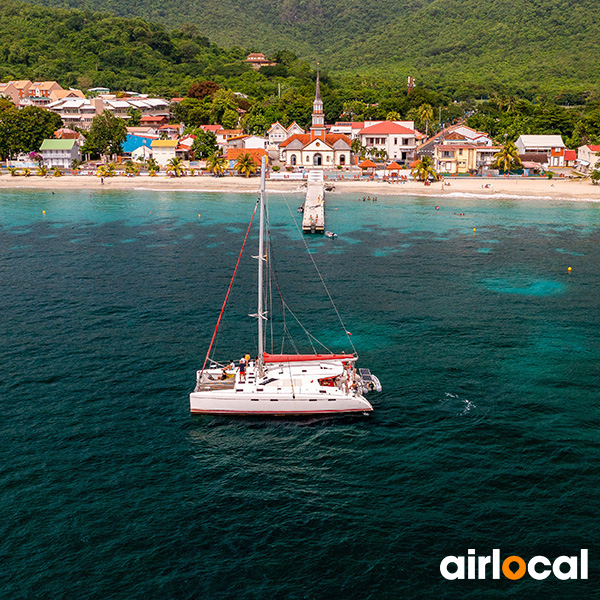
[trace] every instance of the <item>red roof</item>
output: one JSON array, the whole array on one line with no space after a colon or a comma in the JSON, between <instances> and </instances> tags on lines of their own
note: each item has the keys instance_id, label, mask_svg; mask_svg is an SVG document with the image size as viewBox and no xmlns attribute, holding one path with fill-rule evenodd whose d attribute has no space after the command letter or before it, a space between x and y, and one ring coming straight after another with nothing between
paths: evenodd
<instances>
[{"instance_id":1,"label":"red roof","mask_svg":"<svg viewBox=\"0 0 600 600\"><path fill-rule=\"evenodd\" d=\"M403 168L395 161L390 164L387 167L388 170L399 170Z\"/></svg>"},{"instance_id":2,"label":"red roof","mask_svg":"<svg viewBox=\"0 0 600 600\"><path fill-rule=\"evenodd\" d=\"M588 144L587 146L589 150L590 150L593 152L600 152L600 145L592 145Z\"/></svg>"},{"instance_id":3,"label":"red roof","mask_svg":"<svg viewBox=\"0 0 600 600\"><path fill-rule=\"evenodd\" d=\"M415 131L402 126L390 121L384 121L386 122L379 123L363 129L360 132L361 135L374 134L415 134Z\"/></svg>"},{"instance_id":4,"label":"red roof","mask_svg":"<svg viewBox=\"0 0 600 600\"><path fill-rule=\"evenodd\" d=\"M358 167L362 169L369 168L373 168L377 166L374 162L368 159L367 159L360 163L359 163Z\"/></svg>"},{"instance_id":5,"label":"red roof","mask_svg":"<svg viewBox=\"0 0 600 600\"><path fill-rule=\"evenodd\" d=\"M325 141L328 145L333 146L337 141L341 140L345 141L349 145L351 145L351 141L345 134L336 134L326 133L324 139L322 136L318 136L311 134L295 134L291 136L286 140L280 144L279 148L286 148L293 140L298 140L305 146L316 140Z\"/></svg>"},{"instance_id":6,"label":"red roof","mask_svg":"<svg viewBox=\"0 0 600 600\"><path fill-rule=\"evenodd\" d=\"M268 156L267 150L261 149L257 149L235 148L231 148L227 150L227 160L236 160L242 155L246 154L250 154L255 162L260 165L262 156Z\"/></svg>"},{"instance_id":7,"label":"red roof","mask_svg":"<svg viewBox=\"0 0 600 600\"><path fill-rule=\"evenodd\" d=\"M219 131L223 129L221 125L217 124L212 124L214 125L202 125L199 127L205 131L210 131L215 132Z\"/></svg>"},{"instance_id":8,"label":"red roof","mask_svg":"<svg viewBox=\"0 0 600 600\"><path fill-rule=\"evenodd\" d=\"M567 149L566 151L565 149L564 157L566 161L575 161L577 158L577 154L575 150L571 150Z\"/></svg>"}]
</instances>

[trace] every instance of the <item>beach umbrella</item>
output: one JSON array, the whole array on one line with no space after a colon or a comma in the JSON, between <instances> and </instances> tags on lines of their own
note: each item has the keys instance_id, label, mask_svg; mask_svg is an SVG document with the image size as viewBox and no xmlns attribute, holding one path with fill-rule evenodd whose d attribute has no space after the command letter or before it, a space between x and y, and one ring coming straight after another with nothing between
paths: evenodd
<instances>
[{"instance_id":1,"label":"beach umbrella","mask_svg":"<svg viewBox=\"0 0 600 600\"><path fill-rule=\"evenodd\" d=\"M395 176L398 177L399 173L398 173L401 169L402 167L395 161L386 167L388 171L396 171Z\"/></svg>"},{"instance_id":2,"label":"beach umbrella","mask_svg":"<svg viewBox=\"0 0 600 600\"><path fill-rule=\"evenodd\" d=\"M368 159L367 159L359 163L358 167L364 170L368 169L372 169L373 173L376 166L376 164L372 161Z\"/></svg>"}]
</instances>

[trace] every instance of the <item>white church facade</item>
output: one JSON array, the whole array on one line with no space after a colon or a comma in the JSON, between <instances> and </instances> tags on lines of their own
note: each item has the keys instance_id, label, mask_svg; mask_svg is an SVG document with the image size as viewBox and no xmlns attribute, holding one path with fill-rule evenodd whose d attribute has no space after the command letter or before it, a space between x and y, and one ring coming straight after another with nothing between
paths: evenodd
<instances>
[{"instance_id":1,"label":"white church facade","mask_svg":"<svg viewBox=\"0 0 600 600\"><path fill-rule=\"evenodd\" d=\"M345 134L335 134L327 133L324 120L323 105L320 93L319 75L317 75L315 99L313 103L312 125L308 133L293 135L279 145L280 153L280 159L287 167L304 168L331 168L339 166L351 166L351 140Z\"/></svg>"}]
</instances>

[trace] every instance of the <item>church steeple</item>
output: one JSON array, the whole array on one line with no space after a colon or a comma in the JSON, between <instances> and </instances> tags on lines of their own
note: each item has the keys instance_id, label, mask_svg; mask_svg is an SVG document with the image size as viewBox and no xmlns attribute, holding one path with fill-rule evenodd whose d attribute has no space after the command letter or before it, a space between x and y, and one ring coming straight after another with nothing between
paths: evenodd
<instances>
[{"instance_id":1,"label":"church steeple","mask_svg":"<svg viewBox=\"0 0 600 600\"><path fill-rule=\"evenodd\" d=\"M320 137L324 138L325 134L325 129L323 109L323 103L321 99L320 89L319 66L317 63L317 73L316 86L315 99L313 103L311 134L314 137Z\"/></svg>"}]
</instances>

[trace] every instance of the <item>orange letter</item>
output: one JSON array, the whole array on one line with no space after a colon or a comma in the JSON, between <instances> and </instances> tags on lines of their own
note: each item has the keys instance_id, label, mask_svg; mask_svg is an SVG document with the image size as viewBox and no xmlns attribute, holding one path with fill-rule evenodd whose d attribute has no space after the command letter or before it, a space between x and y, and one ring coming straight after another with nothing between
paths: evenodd
<instances>
[{"instance_id":1,"label":"orange letter","mask_svg":"<svg viewBox=\"0 0 600 600\"><path fill-rule=\"evenodd\" d=\"M522 578L526 571L526 563L521 557L517 556L511 556L503 561L502 568L502 572L508 579L515 580ZM510 568L510 566L514 561L519 565L517 570L513 572Z\"/></svg>"}]
</instances>

